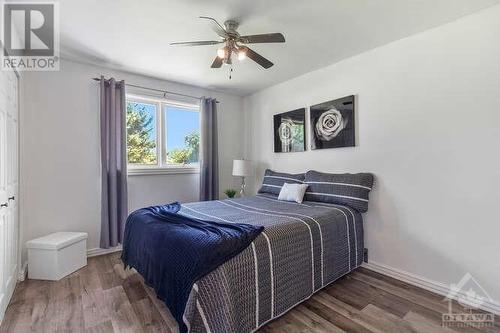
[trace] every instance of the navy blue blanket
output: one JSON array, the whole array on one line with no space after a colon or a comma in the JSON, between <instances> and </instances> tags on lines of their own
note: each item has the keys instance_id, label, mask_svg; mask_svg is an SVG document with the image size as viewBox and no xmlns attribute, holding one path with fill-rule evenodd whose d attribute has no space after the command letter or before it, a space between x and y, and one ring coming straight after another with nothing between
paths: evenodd
<instances>
[{"instance_id":1,"label":"navy blue blanket","mask_svg":"<svg viewBox=\"0 0 500 333\"><path fill-rule=\"evenodd\" d=\"M147 207L137 210L129 215L125 228L122 257L123 264L135 268L144 278L146 283L154 288L158 297L164 301L179 325L180 332L188 331L182 319L189 294L193 285L196 281L245 249L260 233L265 228L246 224L226 224L195 219L177 214L180 209L180 203L173 203L168 205Z\"/></svg>"}]
</instances>

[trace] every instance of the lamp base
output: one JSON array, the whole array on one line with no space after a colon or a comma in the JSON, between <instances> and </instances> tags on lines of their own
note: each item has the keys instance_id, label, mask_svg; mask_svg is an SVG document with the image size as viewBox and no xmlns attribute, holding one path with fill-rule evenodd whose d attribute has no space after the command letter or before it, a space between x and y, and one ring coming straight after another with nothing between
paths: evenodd
<instances>
[{"instance_id":1,"label":"lamp base","mask_svg":"<svg viewBox=\"0 0 500 333\"><path fill-rule=\"evenodd\" d=\"M244 197L245 195L245 188L246 186L245 181L245 177L242 177L242 180L240 190L240 197Z\"/></svg>"}]
</instances>

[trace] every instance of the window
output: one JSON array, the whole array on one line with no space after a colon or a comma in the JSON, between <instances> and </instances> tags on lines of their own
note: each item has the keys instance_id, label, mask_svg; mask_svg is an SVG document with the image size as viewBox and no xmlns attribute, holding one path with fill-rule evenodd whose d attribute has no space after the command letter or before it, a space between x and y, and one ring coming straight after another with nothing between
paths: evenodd
<instances>
[{"instance_id":1,"label":"window","mask_svg":"<svg viewBox=\"0 0 500 333\"><path fill-rule=\"evenodd\" d=\"M130 174L189 172L198 172L200 130L199 132L199 109L198 105L192 105L170 101L160 100L131 96L127 96L126 104L127 108L127 155Z\"/></svg>"}]
</instances>

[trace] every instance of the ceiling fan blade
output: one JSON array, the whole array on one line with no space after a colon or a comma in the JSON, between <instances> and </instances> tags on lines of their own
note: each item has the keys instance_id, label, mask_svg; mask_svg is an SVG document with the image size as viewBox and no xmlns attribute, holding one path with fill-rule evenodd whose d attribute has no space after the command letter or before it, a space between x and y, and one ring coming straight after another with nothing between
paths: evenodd
<instances>
[{"instance_id":1,"label":"ceiling fan blade","mask_svg":"<svg viewBox=\"0 0 500 333\"><path fill-rule=\"evenodd\" d=\"M223 63L223 59L217 56L214 60L211 66L211 68L219 68L221 67Z\"/></svg>"},{"instance_id":2,"label":"ceiling fan blade","mask_svg":"<svg viewBox=\"0 0 500 333\"><path fill-rule=\"evenodd\" d=\"M271 33L267 34L263 34L253 35L242 36L238 39L243 43L248 43L246 44L253 43L281 43L285 42L285 40L284 36L280 33Z\"/></svg>"},{"instance_id":3,"label":"ceiling fan blade","mask_svg":"<svg viewBox=\"0 0 500 333\"><path fill-rule=\"evenodd\" d=\"M170 45L189 46L197 46L210 45L214 45L223 43L223 41L194 41L190 42L176 42L170 43Z\"/></svg>"},{"instance_id":4,"label":"ceiling fan blade","mask_svg":"<svg viewBox=\"0 0 500 333\"><path fill-rule=\"evenodd\" d=\"M227 38L228 36L228 35L225 29L218 21L211 17L204 16L200 16L199 18L206 19L212 21L212 30L216 33L221 37L223 38Z\"/></svg>"},{"instance_id":5,"label":"ceiling fan blade","mask_svg":"<svg viewBox=\"0 0 500 333\"><path fill-rule=\"evenodd\" d=\"M245 51L247 57L251 59L266 69L267 69L273 66L273 63L267 59L257 53L251 49L247 47L244 47L244 51Z\"/></svg>"}]
</instances>

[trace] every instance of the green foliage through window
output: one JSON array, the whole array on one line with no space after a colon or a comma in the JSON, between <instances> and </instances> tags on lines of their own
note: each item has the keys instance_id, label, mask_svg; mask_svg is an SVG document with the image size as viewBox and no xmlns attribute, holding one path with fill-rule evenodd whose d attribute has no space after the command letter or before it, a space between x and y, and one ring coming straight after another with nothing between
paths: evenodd
<instances>
[{"instance_id":1,"label":"green foliage through window","mask_svg":"<svg viewBox=\"0 0 500 333\"><path fill-rule=\"evenodd\" d=\"M154 134L154 128L155 124L153 122L155 116L146 110L146 105L138 103L129 102L127 105L127 114L126 118L127 128L127 145L128 163L135 164L157 164L156 147L156 142L152 137Z\"/></svg>"},{"instance_id":2,"label":"green foliage through window","mask_svg":"<svg viewBox=\"0 0 500 333\"><path fill-rule=\"evenodd\" d=\"M198 162L199 152L199 133L194 132L184 137L186 148L182 149L174 149L168 153L168 162L175 164L185 164L194 163Z\"/></svg>"}]
</instances>

